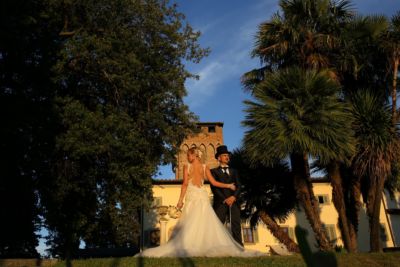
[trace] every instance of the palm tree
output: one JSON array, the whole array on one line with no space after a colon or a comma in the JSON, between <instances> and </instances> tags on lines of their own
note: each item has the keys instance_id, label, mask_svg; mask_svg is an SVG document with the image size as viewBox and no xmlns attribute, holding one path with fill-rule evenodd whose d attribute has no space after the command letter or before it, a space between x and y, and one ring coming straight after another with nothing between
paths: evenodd
<instances>
[{"instance_id":1,"label":"palm tree","mask_svg":"<svg viewBox=\"0 0 400 267\"><path fill-rule=\"evenodd\" d=\"M352 100L351 95L355 92L370 87L375 88L375 97L380 98L382 104L386 96L386 73L385 68L386 60L384 52L382 49L382 37L387 31L389 25L386 17L377 15L372 16L355 16L352 20L345 24L344 30L341 35L342 45L334 60L336 67L336 72L343 86L344 97L351 102ZM327 171L330 178L333 190L333 202L339 214L339 224L343 241L345 246L348 251L353 252L357 251L357 234L359 213L362 206L361 199L361 193L362 181L360 177L354 174L352 169L354 166L349 167L333 162Z\"/></svg>"},{"instance_id":2,"label":"palm tree","mask_svg":"<svg viewBox=\"0 0 400 267\"><path fill-rule=\"evenodd\" d=\"M247 115L242 124L249 128L245 134L244 146L251 162L260 162L267 165L272 164L277 160L281 160L289 156L297 197L304 210L314 232L319 246L323 250L330 250L331 246L328 241L326 234L319 217L318 204L313 193L309 170L308 156L317 158L324 163L340 159L346 160L354 151L351 124L351 118L345 103L338 99L339 86L337 82L329 76L329 71L319 71L311 70L307 71L294 67L270 74L254 88L253 95L257 102L245 101Z\"/></svg>"},{"instance_id":3,"label":"palm tree","mask_svg":"<svg viewBox=\"0 0 400 267\"><path fill-rule=\"evenodd\" d=\"M384 38L383 45L385 50L387 51L389 64L390 73L392 74L391 94L392 100L392 120L395 125L397 118L397 81L398 73L400 58L400 10L391 18L390 26Z\"/></svg>"},{"instance_id":4,"label":"palm tree","mask_svg":"<svg viewBox=\"0 0 400 267\"><path fill-rule=\"evenodd\" d=\"M324 1L292 0L290 1L280 1L280 5L284 15L276 13L270 21L265 22L260 25L255 47L252 53L252 57L259 57L264 66L246 73L242 78L242 82L245 88L251 92L257 84L263 80L265 73L282 67L294 65L310 68L317 69L336 66L338 55L342 51L347 52L340 49L343 45L342 37L343 31L343 26L353 19L350 1ZM342 235L345 246L348 251L356 251L356 242L351 242L351 240L356 240L356 236L349 234L352 232L347 224L347 218L346 213L340 173L338 171L340 159L338 160L333 160L328 171L332 186L333 202L339 214L339 225L341 225ZM330 74L333 78L337 76L336 72L333 68Z\"/></svg>"},{"instance_id":5,"label":"palm tree","mask_svg":"<svg viewBox=\"0 0 400 267\"><path fill-rule=\"evenodd\" d=\"M334 57L332 61L335 66L336 73L343 86L344 93L348 94L359 89L364 89L370 87L377 89L386 88L386 57L381 45L382 41L382 35L387 32L388 26L388 22L386 17L381 15L363 16L354 16L354 17L346 23L340 37L341 39L341 47ZM380 90L383 97L386 93L385 90Z\"/></svg>"},{"instance_id":6,"label":"palm tree","mask_svg":"<svg viewBox=\"0 0 400 267\"><path fill-rule=\"evenodd\" d=\"M250 164L246 157L244 148L233 150L231 157L230 165L239 170L242 184L241 193L241 198L245 207L241 217L249 220L252 227L256 227L261 220L264 223L274 236L292 252L299 253L300 251L298 246L280 226L277 221L285 221L293 211L297 202L295 195L295 190L293 184L293 179L287 164L283 162L278 162L272 167L268 167L259 163L254 164Z\"/></svg>"},{"instance_id":7,"label":"palm tree","mask_svg":"<svg viewBox=\"0 0 400 267\"><path fill-rule=\"evenodd\" d=\"M357 151L353 161L353 168L354 172L361 180L366 185L362 195L367 206L367 215L369 216L370 238L370 247L371 251L382 251L379 232L380 228L379 217L383 191L385 182L387 178L391 173L392 163L399 159L399 128L392 124L391 114L389 105L384 105L377 94L366 90L361 90L352 95L352 112L354 116L354 127L357 140Z\"/></svg>"},{"instance_id":8,"label":"palm tree","mask_svg":"<svg viewBox=\"0 0 400 267\"><path fill-rule=\"evenodd\" d=\"M281 0L279 4L282 11L274 14L271 19L260 24L256 37L255 46L251 55L260 59L262 66L261 68L251 70L242 76L242 82L246 89L252 91L253 87L259 82L263 80L265 73L295 65L303 68L310 69L333 68L335 65L331 58L332 50L337 50L341 43L340 35L342 31L342 26L353 17L350 1L345 0L337 1L311 0ZM333 71L331 75L335 75Z\"/></svg>"},{"instance_id":9,"label":"palm tree","mask_svg":"<svg viewBox=\"0 0 400 267\"><path fill-rule=\"evenodd\" d=\"M252 53L252 57L259 57L261 62L273 69L295 65L305 68L310 68L317 69L331 67L332 63L329 57L333 50L338 48L341 41L339 37L342 30L342 25L353 17L351 9L350 1L345 0L337 1L311 0L280 0L280 6L283 14L275 13L271 20L260 24L256 39L255 47Z\"/></svg>"},{"instance_id":10,"label":"palm tree","mask_svg":"<svg viewBox=\"0 0 400 267\"><path fill-rule=\"evenodd\" d=\"M384 51L381 49L382 35L386 33L389 25L386 17L379 15L361 16L357 15L352 18L345 26L341 36L341 47L339 52L335 57L336 72L343 86L343 92L346 100L352 101L351 95L358 90L364 90L369 87L374 88L376 97L382 99L381 104L387 96L386 91L386 69L385 71L386 59ZM359 214L362 206L361 197L362 180L359 176L355 175L352 169L354 166L345 166L336 164L336 168L328 170L333 190L333 202L339 214L339 224L341 231L343 241L346 248L349 252L353 252L357 251L357 242L358 220Z\"/></svg>"}]
</instances>

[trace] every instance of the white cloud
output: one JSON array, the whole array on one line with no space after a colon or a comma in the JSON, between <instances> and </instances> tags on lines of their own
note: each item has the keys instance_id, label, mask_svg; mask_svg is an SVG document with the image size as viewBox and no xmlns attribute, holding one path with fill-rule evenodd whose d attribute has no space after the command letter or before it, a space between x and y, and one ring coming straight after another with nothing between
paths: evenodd
<instances>
[{"instance_id":1,"label":"white cloud","mask_svg":"<svg viewBox=\"0 0 400 267\"><path fill-rule=\"evenodd\" d=\"M213 40L208 39L209 42L216 44L217 47L211 47L212 50L221 51L213 53L199 65L193 67L192 72L200 76L200 80L189 80L186 84L188 95L185 102L192 108L198 107L203 104L219 90L222 89L224 82L235 80L239 83L240 78L245 72L255 68L258 62L257 59L250 59L250 53L254 44L254 40L259 24L268 19L277 9L277 4L270 1L264 1L255 6L250 6L248 10L243 10L243 16L237 18L237 14L234 13L230 14L230 21L234 21L229 28L224 28L224 34L222 35L211 31L220 31L222 26L217 24L222 21L219 19L208 23L203 27L199 27L208 30L203 36L206 40L208 36L214 36ZM225 13L225 20L229 16ZM266 10L271 12L263 12ZM252 14L250 16L245 14Z\"/></svg>"},{"instance_id":2,"label":"white cloud","mask_svg":"<svg viewBox=\"0 0 400 267\"><path fill-rule=\"evenodd\" d=\"M187 102L191 108L197 107L205 103L210 96L211 98L226 80L239 80L242 73L243 67L242 63L247 60L246 57L249 58L247 51L232 49L204 66L196 73L200 76L199 80L189 80L186 85L188 92Z\"/></svg>"},{"instance_id":3,"label":"white cloud","mask_svg":"<svg viewBox=\"0 0 400 267\"><path fill-rule=\"evenodd\" d=\"M188 94L187 101L190 106L195 107L203 103L202 99L203 101L207 97L212 96L217 87L218 83L224 78L217 75L217 73L225 73L221 70L223 69L223 65L217 61L214 61L209 64L205 66L200 70L196 74L200 76L200 80L189 80L186 85L188 89Z\"/></svg>"}]
</instances>

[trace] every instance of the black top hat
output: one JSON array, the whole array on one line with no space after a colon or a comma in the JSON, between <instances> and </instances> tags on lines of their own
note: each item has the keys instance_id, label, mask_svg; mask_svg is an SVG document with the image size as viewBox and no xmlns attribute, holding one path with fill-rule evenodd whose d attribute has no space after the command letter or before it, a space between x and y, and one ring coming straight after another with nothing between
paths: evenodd
<instances>
[{"instance_id":1,"label":"black top hat","mask_svg":"<svg viewBox=\"0 0 400 267\"><path fill-rule=\"evenodd\" d=\"M218 156L222 154L230 154L232 153L228 151L227 146L223 145L222 145L218 147L217 146L217 151L215 155L215 158L218 159Z\"/></svg>"}]
</instances>

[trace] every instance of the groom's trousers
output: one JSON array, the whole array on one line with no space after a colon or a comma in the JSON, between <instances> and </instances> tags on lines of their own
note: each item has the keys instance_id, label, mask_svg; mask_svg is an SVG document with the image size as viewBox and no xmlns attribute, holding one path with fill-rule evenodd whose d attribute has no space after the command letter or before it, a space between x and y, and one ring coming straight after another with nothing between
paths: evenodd
<instances>
[{"instance_id":1,"label":"groom's trousers","mask_svg":"<svg viewBox=\"0 0 400 267\"><path fill-rule=\"evenodd\" d=\"M240 213L240 209L239 205L235 202L231 207L231 211L229 210L229 206L225 204L219 205L214 207L215 212L220 220L223 224L230 220L231 230L233 238L241 245L243 246L241 234L241 226Z\"/></svg>"}]
</instances>

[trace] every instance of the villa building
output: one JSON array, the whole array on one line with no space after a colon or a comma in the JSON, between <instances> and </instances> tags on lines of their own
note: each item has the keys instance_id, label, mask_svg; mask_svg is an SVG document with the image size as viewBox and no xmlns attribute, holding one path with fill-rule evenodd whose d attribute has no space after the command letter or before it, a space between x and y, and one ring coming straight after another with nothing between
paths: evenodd
<instances>
[{"instance_id":1,"label":"villa building","mask_svg":"<svg viewBox=\"0 0 400 267\"><path fill-rule=\"evenodd\" d=\"M175 207L179 197L182 177L182 167L186 160L186 151L193 146L198 146L203 152L203 161L212 168L219 165L214 156L216 147L223 144L223 123L217 122L215 123L199 123L200 133L185 140L181 146L181 152L177 156L178 162L175 179L169 180L155 180L153 184L154 209L149 212L145 213L143 227L142 239L144 248L160 245L168 241L180 214ZM328 237L332 244L339 247L343 245L338 224L338 215L332 201L332 189L328 179L313 179L313 189L320 205L320 217L327 231ZM382 247L387 248L400 246L400 194L396 195L395 199L391 199L386 193L381 204L381 211L380 218ZM271 233L262 222L255 229L251 229L249 224L242 222L242 238L246 248L263 252L285 254L286 249ZM311 228L302 209L297 209L283 222L279 223L287 232L290 237L296 242L295 227L299 226L306 230L308 242L313 249L316 242ZM368 220L364 205L360 215L358 237L358 251L369 251L369 229ZM206 188L209 194L210 202L212 202L213 196L208 184L205 184Z\"/></svg>"}]
</instances>

